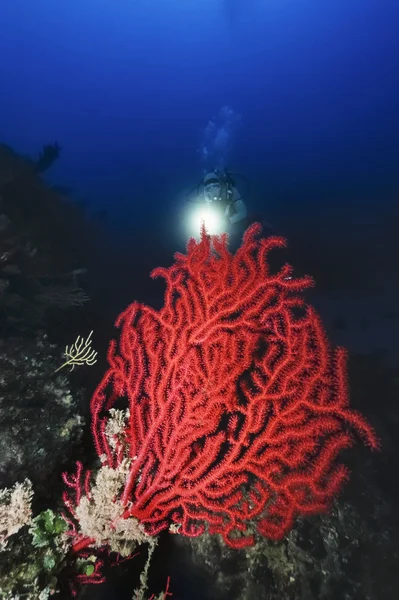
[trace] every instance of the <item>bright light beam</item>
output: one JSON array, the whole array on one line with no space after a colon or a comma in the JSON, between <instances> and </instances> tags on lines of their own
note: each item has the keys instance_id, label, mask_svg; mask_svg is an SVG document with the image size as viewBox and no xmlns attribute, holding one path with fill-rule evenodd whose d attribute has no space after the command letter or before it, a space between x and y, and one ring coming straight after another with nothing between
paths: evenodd
<instances>
[{"instance_id":1,"label":"bright light beam","mask_svg":"<svg viewBox=\"0 0 399 600\"><path fill-rule=\"evenodd\" d=\"M200 206L194 206L186 218L187 237L194 237L200 239L200 234L202 222L204 222L207 233L212 234L220 234L226 231L226 223L223 217L223 213L217 206L210 204L203 204Z\"/></svg>"}]
</instances>

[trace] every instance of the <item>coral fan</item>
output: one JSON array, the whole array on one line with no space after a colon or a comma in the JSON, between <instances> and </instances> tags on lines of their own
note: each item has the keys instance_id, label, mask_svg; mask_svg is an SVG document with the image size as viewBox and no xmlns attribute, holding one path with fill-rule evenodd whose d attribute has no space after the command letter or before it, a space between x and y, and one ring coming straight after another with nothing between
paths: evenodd
<instances>
[{"instance_id":1,"label":"coral fan","mask_svg":"<svg viewBox=\"0 0 399 600\"><path fill-rule=\"evenodd\" d=\"M372 428L361 415L349 407L346 372L346 351L340 348L332 352L319 318L312 307L305 304L300 293L313 283L309 277L293 279L291 266L285 265L278 273L271 273L268 262L268 252L285 244L282 238L257 239L261 227L255 223L245 232L242 245L234 255L227 250L228 236L208 236L203 228L200 242L190 239L186 255L176 254L172 267L154 269L152 277L162 276L166 279L165 306L159 311L135 302L120 315L116 324L121 330L120 342L112 341L108 352L109 368L92 399L92 424L97 450L106 465L114 468L127 457L120 447L128 447L129 467L120 501L125 508L124 518L134 517L144 524L146 532L153 535L170 526L189 536L196 536L206 531L221 534L226 543L234 548L254 544L254 529L272 539L279 539L291 528L296 515L316 513L326 509L348 475L347 468L336 461L339 452L353 443L350 429L358 433L370 447L377 448L378 443ZM123 439L111 446L106 432L108 411L118 399L127 401L130 415Z\"/></svg>"}]
</instances>

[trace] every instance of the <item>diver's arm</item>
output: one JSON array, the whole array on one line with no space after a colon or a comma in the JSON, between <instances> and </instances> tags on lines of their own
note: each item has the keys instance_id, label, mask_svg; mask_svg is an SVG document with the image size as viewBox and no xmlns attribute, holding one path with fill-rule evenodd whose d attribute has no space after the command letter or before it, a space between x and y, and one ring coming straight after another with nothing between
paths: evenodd
<instances>
[{"instance_id":1,"label":"diver's arm","mask_svg":"<svg viewBox=\"0 0 399 600\"><path fill-rule=\"evenodd\" d=\"M244 202L241 195L235 186L232 190L233 191L231 206L232 210L228 207L226 215L228 220L230 224L234 224L239 222L243 220L247 215L247 210Z\"/></svg>"},{"instance_id":2,"label":"diver's arm","mask_svg":"<svg viewBox=\"0 0 399 600\"><path fill-rule=\"evenodd\" d=\"M234 185L232 192L232 199L231 204L227 207L225 215L227 219L230 224L234 224L239 222L246 218L247 214L247 210L244 202L240 193Z\"/></svg>"},{"instance_id":3,"label":"diver's arm","mask_svg":"<svg viewBox=\"0 0 399 600\"><path fill-rule=\"evenodd\" d=\"M238 200L233 204L235 211L233 215L229 217L229 222L232 224L242 221L247 215L247 210L243 200Z\"/></svg>"}]
</instances>

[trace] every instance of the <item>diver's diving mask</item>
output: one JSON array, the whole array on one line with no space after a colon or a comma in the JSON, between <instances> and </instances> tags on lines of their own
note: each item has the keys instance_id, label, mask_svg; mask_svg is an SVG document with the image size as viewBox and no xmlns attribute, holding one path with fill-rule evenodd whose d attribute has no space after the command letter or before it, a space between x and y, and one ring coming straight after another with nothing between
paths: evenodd
<instances>
[{"instance_id":1,"label":"diver's diving mask","mask_svg":"<svg viewBox=\"0 0 399 600\"><path fill-rule=\"evenodd\" d=\"M209 203L221 201L222 192L222 188L221 184L219 180L215 178L206 182L204 186L204 193L205 201Z\"/></svg>"}]
</instances>

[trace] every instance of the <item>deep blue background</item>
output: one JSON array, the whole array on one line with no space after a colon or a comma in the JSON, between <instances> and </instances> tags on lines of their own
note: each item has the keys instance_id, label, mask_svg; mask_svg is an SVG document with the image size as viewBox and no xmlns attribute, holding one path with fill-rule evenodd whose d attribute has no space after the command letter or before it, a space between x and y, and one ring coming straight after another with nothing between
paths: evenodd
<instances>
[{"instance_id":1,"label":"deep blue background","mask_svg":"<svg viewBox=\"0 0 399 600\"><path fill-rule=\"evenodd\" d=\"M4 0L1 7L0 66L0 132L2 140L22 152L36 156L42 143L57 139L63 149L62 158L52 171L50 179L69 184L96 207L111 209L116 220L132 217L127 227L145 226L159 214L174 208L174 199L202 174L197 152L206 123L227 103L242 116L242 126L237 136L231 166L250 177L255 191L251 204L280 212L307 211L310 199L318 212L343 198L360 204L378 199L378 211L396 195L399 189L399 3L393 0L204 0L189 2L181 0L40 0Z\"/></svg>"}]
</instances>

